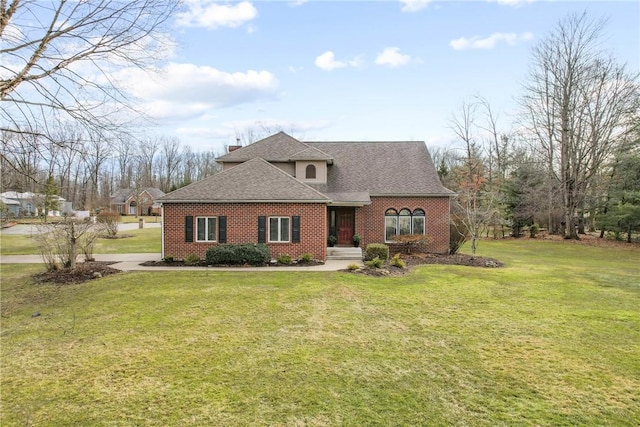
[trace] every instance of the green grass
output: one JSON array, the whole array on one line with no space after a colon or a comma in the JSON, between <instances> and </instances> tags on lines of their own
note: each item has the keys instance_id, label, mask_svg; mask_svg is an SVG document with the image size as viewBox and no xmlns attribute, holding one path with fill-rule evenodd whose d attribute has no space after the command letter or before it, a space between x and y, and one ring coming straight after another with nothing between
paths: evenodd
<instances>
[{"instance_id":1,"label":"green grass","mask_svg":"<svg viewBox=\"0 0 640 427\"><path fill-rule=\"evenodd\" d=\"M145 224L148 223L153 223L155 222L160 223L161 221L161 217L157 216L140 216L136 217L135 215L124 215L126 216L121 216L120 222L123 223L138 223L140 219L144 219Z\"/></svg>"},{"instance_id":2,"label":"green grass","mask_svg":"<svg viewBox=\"0 0 640 427\"><path fill-rule=\"evenodd\" d=\"M497 257L508 264L500 270L450 266L423 266L402 277L374 278L346 273L271 272L265 273L234 273L208 269L201 272L141 272L110 276L80 285L60 286L33 283L29 277L39 266L2 265L1 426L28 425L176 425L314 425L369 425L550 426L589 425L636 426L640 418L640 252L638 248L603 249L562 242L513 241L481 242L478 255Z\"/></svg>"},{"instance_id":3,"label":"green grass","mask_svg":"<svg viewBox=\"0 0 640 427\"><path fill-rule=\"evenodd\" d=\"M102 238L98 240L94 253L108 254L117 253L117 254L128 253L161 253L161 228L143 228L145 229L128 230L119 232L118 235L132 236L130 237L114 239L106 239Z\"/></svg>"},{"instance_id":4,"label":"green grass","mask_svg":"<svg viewBox=\"0 0 640 427\"><path fill-rule=\"evenodd\" d=\"M0 255L30 255L39 254L37 243L34 239L27 235L4 235L0 232Z\"/></svg>"},{"instance_id":5,"label":"green grass","mask_svg":"<svg viewBox=\"0 0 640 427\"><path fill-rule=\"evenodd\" d=\"M127 238L110 239L100 238L96 244L94 253L98 254L131 253L157 253L161 252L161 228L146 228L142 229L119 231L118 236L132 236ZM26 235L4 235L0 234L0 255L40 255L36 240Z\"/></svg>"}]
</instances>

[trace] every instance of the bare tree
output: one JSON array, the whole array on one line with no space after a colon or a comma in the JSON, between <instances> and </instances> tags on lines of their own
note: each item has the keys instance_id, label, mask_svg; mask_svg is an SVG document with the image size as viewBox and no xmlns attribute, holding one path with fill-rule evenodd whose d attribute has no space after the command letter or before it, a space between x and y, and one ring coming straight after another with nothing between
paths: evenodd
<instances>
[{"instance_id":1,"label":"bare tree","mask_svg":"<svg viewBox=\"0 0 640 427\"><path fill-rule=\"evenodd\" d=\"M49 270L56 270L63 268L72 270L76 268L77 256L80 250L84 253L86 257L92 258L93 247L97 238L103 231L101 226L98 226L88 221L81 221L71 218L66 218L61 222L42 224L38 226L39 230L34 235L38 243L43 259Z\"/></svg>"},{"instance_id":2,"label":"bare tree","mask_svg":"<svg viewBox=\"0 0 640 427\"><path fill-rule=\"evenodd\" d=\"M576 218L584 203L584 199L594 178L606 160L614 151L629 129L628 123L635 108L638 94L637 75L630 75L612 58L597 48L606 22L602 20L590 20L584 12L580 15L572 14L557 24L554 30L534 48L532 69L522 102L525 108L527 125L536 136L540 150L546 154L550 176L559 183L563 203L564 237L577 239ZM549 183L549 198L553 197Z\"/></svg>"},{"instance_id":3,"label":"bare tree","mask_svg":"<svg viewBox=\"0 0 640 427\"><path fill-rule=\"evenodd\" d=\"M159 174L160 188L163 192L169 192L172 186L177 180L177 174L178 168L182 160L181 146L179 138L174 137L169 138L162 138L160 150L160 167L161 169Z\"/></svg>"},{"instance_id":4,"label":"bare tree","mask_svg":"<svg viewBox=\"0 0 640 427\"><path fill-rule=\"evenodd\" d=\"M50 125L60 123L75 123L93 133L104 134L123 131L122 124L130 120L131 113L136 111L131 101L112 78L114 71L131 66L141 67L156 62L167 39L161 31L163 25L175 10L179 2L164 0L109 0L87 1L54 0L48 1L1 0L0 5L0 56L2 60L0 64L0 130L20 136L28 134L37 138L40 147L57 143ZM2 157L7 152L3 146Z\"/></svg>"},{"instance_id":5,"label":"bare tree","mask_svg":"<svg viewBox=\"0 0 640 427\"><path fill-rule=\"evenodd\" d=\"M455 185L455 190L458 194L457 203L458 220L464 227L471 241L472 257L476 254L477 243L482 233L495 218L497 214L496 205L497 193L487 188L487 182L480 147L477 142L477 134L478 128L476 124L478 103L476 101L470 102L464 100L458 113L454 113L450 122L451 129L462 142L464 155L461 160L461 164L453 170L453 177L452 181Z\"/></svg>"},{"instance_id":6,"label":"bare tree","mask_svg":"<svg viewBox=\"0 0 640 427\"><path fill-rule=\"evenodd\" d=\"M150 138L140 142L137 158L138 162L138 169L135 174L136 176L136 185L139 187L150 187L156 185L156 179L155 175L157 167L158 154L161 144L161 140L158 138Z\"/></svg>"}]
</instances>

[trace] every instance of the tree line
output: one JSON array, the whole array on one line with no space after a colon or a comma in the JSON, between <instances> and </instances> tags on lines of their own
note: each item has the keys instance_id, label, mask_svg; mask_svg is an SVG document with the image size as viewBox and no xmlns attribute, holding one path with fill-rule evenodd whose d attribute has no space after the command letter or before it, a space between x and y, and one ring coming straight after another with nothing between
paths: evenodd
<instances>
[{"instance_id":1,"label":"tree line","mask_svg":"<svg viewBox=\"0 0 640 427\"><path fill-rule=\"evenodd\" d=\"M92 209L109 206L109 197L117 190L123 188L141 189L148 187L155 187L168 192L217 172L219 167L215 160L217 153L212 150L196 152L188 145L182 144L178 138L161 136L142 139L126 139L106 140L97 135L88 134L85 130L69 127L49 136L57 143L48 144L31 134L3 134L3 153L0 163L2 170L2 188L25 192L49 193L53 184L56 194L71 202L76 209ZM4 149L10 145L10 150Z\"/></svg>"},{"instance_id":2,"label":"tree line","mask_svg":"<svg viewBox=\"0 0 640 427\"><path fill-rule=\"evenodd\" d=\"M640 97L637 73L631 73L606 52L598 49L607 22L591 19L585 13L570 15L558 23L552 32L540 41L533 50L529 75L519 98L521 109L519 117L505 130L486 98L476 96L464 101L451 118L450 126L458 141L457 150L439 150L433 153L443 183L458 193L454 217L469 235L474 250L476 240L482 232L502 233L508 226L510 234L520 237L523 227L544 228L551 232L574 240L587 230L611 231L618 237L625 235L630 242L632 233L640 231Z\"/></svg>"}]
</instances>

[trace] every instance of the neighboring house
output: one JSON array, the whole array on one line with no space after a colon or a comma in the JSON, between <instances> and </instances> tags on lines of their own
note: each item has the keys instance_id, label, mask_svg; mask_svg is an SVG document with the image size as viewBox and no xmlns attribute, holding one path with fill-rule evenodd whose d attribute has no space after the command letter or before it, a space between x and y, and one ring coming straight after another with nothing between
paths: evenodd
<instances>
[{"instance_id":1,"label":"neighboring house","mask_svg":"<svg viewBox=\"0 0 640 427\"><path fill-rule=\"evenodd\" d=\"M46 196L43 194L28 192L7 191L1 194L2 200L9 208L9 214L13 216L38 216L41 212ZM53 198L57 198L58 210L49 210L48 216L59 216L62 214L72 214L71 203L66 201L67 200L54 194Z\"/></svg>"},{"instance_id":2,"label":"neighboring house","mask_svg":"<svg viewBox=\"0 0 640 427\"><path fill-rule=\"evenodd\" d=\"M0 196L0 202L2 202L7 208L6 214L10 217L16 217L20 215L20 206L21 206L20 202L14 199L3 196Z\"/></svg>"},{"instance_id":3,"label":"neighboring house","mask_svg":"<svg viewBox=\"0 0 640 427\"><path fill-rule=\"evenodd\" d=\"M118 190L110 197L110 210L125 215L161 215L161 209L160 204L155 201L166 194L159 189L150 187L143 189L136 197L136 190L131 188Z\"/></svg>"},{"instance_id":4,"label":"neighboring house","mask_svg":"<svg viewBox=\"0 0 640 427\"><path fill-rule=\"evenodd\" d=\"M285 253L295 258L309 252L319 260L326 260L328 235L336 236L338 245L351 246L354 234L362 236L361 247L373 243L386 243L393 247L395 236L402 234L427 234L430 238L429 251L447 254L449 247L449 218L450 198L455 194L442 186L424 142L302 142L282 132L248 146L233 150L217 159L223 165L223 171L170 193L159 199L163 210L163 256L183 258L191 253L203 257L210 246L222 243L267 243L273 258Z\"/></svg>"}]
</instances>

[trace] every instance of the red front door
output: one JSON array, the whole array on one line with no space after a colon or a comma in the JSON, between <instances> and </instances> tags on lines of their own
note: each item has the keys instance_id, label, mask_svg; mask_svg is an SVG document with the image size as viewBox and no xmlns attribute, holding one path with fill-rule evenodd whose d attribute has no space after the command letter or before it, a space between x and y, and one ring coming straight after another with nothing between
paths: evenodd
<instances>
[{"instance_id":1,"label":"red front door","mask_svg":"<svg viewBox=\"0 0 640 427\"><path fill-rule=\"evenodd\" d=\"M338 241L337 242L338 245L349 245L349 246L353 244L354 227L354 208L336 208L336 232Z\"/></svg>"}]
</instances>

